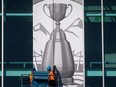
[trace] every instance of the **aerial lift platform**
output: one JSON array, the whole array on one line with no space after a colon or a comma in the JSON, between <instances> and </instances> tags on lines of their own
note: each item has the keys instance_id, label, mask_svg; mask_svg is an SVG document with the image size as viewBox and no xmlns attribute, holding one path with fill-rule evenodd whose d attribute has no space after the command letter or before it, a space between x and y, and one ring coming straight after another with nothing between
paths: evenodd
<instances>
[{"instance_id":1,"label":"aerial lift platform","mask_svg":"<svg viewBox=\"0 0 116 87\"><path fill-rule=\"evenodd\" d=\"M21 87L49 87L48 82L49 73L46 71L32 71L31 73L33 74L22 74L20 78L20 83ZM58 75L55 75L56 80L55 80L57 84L58 85L54 87L60 87L60 84ZM32 75L32 81L30 81L30 75Z\"/></svg>"}]
</instances>

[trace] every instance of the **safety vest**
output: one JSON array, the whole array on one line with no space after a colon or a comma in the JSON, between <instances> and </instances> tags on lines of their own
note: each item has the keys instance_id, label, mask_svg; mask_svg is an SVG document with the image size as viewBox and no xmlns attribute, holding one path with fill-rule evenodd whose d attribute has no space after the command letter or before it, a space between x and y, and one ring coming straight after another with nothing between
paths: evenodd
<instances>
[{"instance_id":1,"label":"safety vest","mask_svg":"<svg viewBox=\"0 0 116 87\"><path fill-rule=\"evenodd\" d=\"M30 81L31 83L33 79L32 76L32 71L29 76Z\"/></svg>"},{"instance_id":2,"label":"safety vest","mask_svg":"<svg viewBox=\"0 0 116 87\"><path fill-rule=\"evenodd\" d=\"M55 80L55 76L53 72L54 71L50 71L49 76L49 80Z\"/></svg>"}]
</instances>

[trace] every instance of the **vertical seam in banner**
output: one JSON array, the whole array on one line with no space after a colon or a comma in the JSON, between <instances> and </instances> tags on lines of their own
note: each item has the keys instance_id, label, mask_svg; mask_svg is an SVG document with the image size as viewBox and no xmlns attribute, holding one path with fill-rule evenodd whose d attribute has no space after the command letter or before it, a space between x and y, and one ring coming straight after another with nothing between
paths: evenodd
<instances>
[{"instance_id":1,"label":"vertical seam in banner","mask_svg":"<svg viewBox=\"0 0 116 87\"><path fill-rule=\"evenodd\" d=\"M54 39L54 19L53 21L53 65L54 63L54 51L55 47L54 49L55 45L54 42L55 44ZM53 19L54 17L54 5L53 6ZM54 1L55 0L53 0L53 5L54 3Z\"/></svg>"},{"instance_id":2,"label":"vertical seam in banner","mask_svg":"<svg viewBox=\"0 0 116 87\"><path fill-rule=\"evenodd\" d=\"M83 52L84 56L83 54L84 59L83 62L84 62L83 65L84 63L83 67L84 66L83 68L84 72L83 70L84 82L84 87L85 87L85 74L86 76L85 72L86 74L85 69L85 33L84 20L84 0L82 0L83 10L83 50L84 54Z\"/></svg>"},{"instance_id":3,"label":"vertical seam in banner","mask_svg":"<svg viewBox=\"0 0 116 87\"><path fill-rule=\"evenodd\" d=\"M1 75L2 79L2 83L1 86L3 87L4 85L4 0L2 0L2 77Z\"/></svg>"},{"instance_id":4,"label":"vertical seam in banner","mask_svg":"<svg viewBox=\"0 0 116 87\"><path fill-rule=\"evenodd\" d=\"M104 61L104 26L103 22L104 24L103 19L103 0L101 0L101 20L102 24L101 22L102 30L101 29L102 38L102 79L103 83L102 81L102 86L105 87L105 78L104 74L105 76L104 66L105 62Z\"/></svg>"}]
</instances>

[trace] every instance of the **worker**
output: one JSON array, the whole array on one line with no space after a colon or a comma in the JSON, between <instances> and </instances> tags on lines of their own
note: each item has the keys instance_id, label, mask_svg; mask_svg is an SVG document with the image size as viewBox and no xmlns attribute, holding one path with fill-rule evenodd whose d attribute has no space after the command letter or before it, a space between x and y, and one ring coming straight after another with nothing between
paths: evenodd
<instances>
[{"instance_id":1,"label":"worker","mask_svg":"<svg viewBox=\"0 0 116 87\"><path fill-rule=\"evenodd\" d=\"M50 66L47 66L47 70L49 73L48 82L49 86L57 86L55 79L55 73L53 69L52 71Z\"/></svg>"},{"instance_id":2,"label":"worker","mask_svg":"<svg viewBox=\"0 0 116 87\"><path fill-rule=\"evenodd\" d=\"M30 82L30 86L32 84L33 78L33 72L37 70L34 68L32 68L32 70L29 76Z\"/></svg>"},{"instance_id":3,"label":"worker","mask_svg":"<svg viewBox=\"0 0 116 87\"><path fill-rule=\"evenodd\" d=\"M58 83L58 87L63 87L63 85L61 75L59 71L60 70L58 70L56 65L53 65L53 69L55 73L56 76L57 74L58 81L57 85Z\"/></svg>"}]
</instances>

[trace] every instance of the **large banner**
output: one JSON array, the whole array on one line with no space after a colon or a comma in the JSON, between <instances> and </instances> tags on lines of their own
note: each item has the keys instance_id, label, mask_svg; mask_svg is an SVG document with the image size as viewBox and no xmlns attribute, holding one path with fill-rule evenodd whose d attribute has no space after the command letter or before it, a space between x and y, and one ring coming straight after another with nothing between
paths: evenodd
<instances>
[{"instance_id":1,"label":"large banner","mask_svg":"<svg viewBox=\"0 0 116 87\"><path fill-rule=\"evenodd\" d=\"M42 71L46 70L46 67L56 65L57 68L61 75L62 80L63 84L68 86L71 87L84 87L84 76L85 78L84 69L85 71L84 66L84 7L83 0L33 0L33 66L38 70Z\"/></svg>"}]
</instances>

